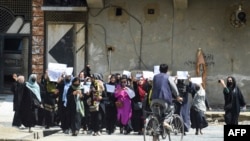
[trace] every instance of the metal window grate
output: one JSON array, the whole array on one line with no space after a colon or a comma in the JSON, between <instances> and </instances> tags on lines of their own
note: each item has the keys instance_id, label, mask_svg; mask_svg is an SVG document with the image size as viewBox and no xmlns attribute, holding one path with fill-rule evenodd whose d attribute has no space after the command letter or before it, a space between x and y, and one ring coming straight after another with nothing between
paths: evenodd
<instances>
[{"instance_id":1,"label":"metal window grate","mask_svg":"<svg viewBox=\"0 0 250 141\"><path fill-rule=\"evenodd\" d=\"M0 0L0 6L5 7L11 10L12 12L13 10L14 15L19 15L24 17L24 20L31 20L32 16L32 0Z\"/></svg>"},{"instance_id":2,"label":"metal window grate","mask_svg":"<svg viewBox=\"0 0 250 141\"><path fill-rule=\"evenodd\" d=\"M85 22L86 20L86 13L84 12L68 12L70 11L64 12L58 12L53 11L49 12L45 12L45 21L56 22Z\"/></svg>"},{"instance_id":3,"label":"metal window grate","mask_svg":"<svg viewBox=\"0 0 250 141\"><path fill-rule=\"evenodd\" d=\"M31 21L32 17L32 0L0 0L0 20L1 18L0 27L0 33L5 33L8 29L11 24L15 19L16 16L22 16L24 20L29 21Z\"/></svg>"},{"instance_id":4,"label":"metal window grate","mask_svg":"<svg viewBox=\"0 0 250 141\"><path fill-rule=\"evenodd\" d=\"M0 33L2 33L6 32L11 24L15 19L15 18L12 12L9 10L5 8L0 6L0 20L1 18L0 27Z\"/></svg>"}]
</instances>

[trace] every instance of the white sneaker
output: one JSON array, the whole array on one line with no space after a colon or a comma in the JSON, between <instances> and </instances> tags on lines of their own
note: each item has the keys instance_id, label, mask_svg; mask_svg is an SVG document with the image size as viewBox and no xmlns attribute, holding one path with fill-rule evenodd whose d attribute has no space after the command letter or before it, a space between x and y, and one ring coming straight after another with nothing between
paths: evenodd
<instances>
[{"instance_id":1,"label":"white sneaker","mask_svg":"<svg viewBox=\"0 0 250 141\"><path fill-rule=\"evenodd\" d=\"M82 134L87 134L87 132L88 131L84 130L83 129Z\"/></svg>"},{"instance_id":2,"label":"white sneaker","mask_svg":"<svg viewBox=\"0 0 250 141\"><path fill-rule=\"evenodd\" d=\"M20 129L24 129L27 128L23 125L22 125L18 128Z\"/></svg>"},{"instance_id":3,"label":"white sneaker","mask_svg":"<svg viewBox=\"0 0 250 141\"><path fill-rule=\"evenodd\" d=\"M87 131L87 134L92 134L92 130L88 130L90 131Z\"/></svg>"},{"instance_id":4,"label":"white sneaker","mask_svg":"<svg viewBox=\"0 0 250 141\"><path fill-rule=\"evenodd\" d=\"M97 135L100 136L102 135L101 132L97 132Z\"/></svg>"}]
</instances>

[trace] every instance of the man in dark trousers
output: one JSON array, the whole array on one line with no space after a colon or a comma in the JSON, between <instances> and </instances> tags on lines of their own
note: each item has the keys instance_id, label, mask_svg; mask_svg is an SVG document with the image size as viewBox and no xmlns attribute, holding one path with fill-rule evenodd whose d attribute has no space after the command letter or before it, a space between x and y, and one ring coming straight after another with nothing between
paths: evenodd
<instances>
[{"instance_id":1,"label":"man in dark trousers","mask_svg":"<svg viewBox=\"0 0 250 141\"><path fill-rule=\"evenodd\" d=\"M181 102L182 100L182 99L179 95L179 93L175 83L173 79L167 74L168 70L168 65L166 64L161 64L159 69L160 73L155 75L154 75L153 79L152 94L152 103L154 99L155 100L160 100L165 102L166 107L169 107L169 105L172 105L173 97L177 100L175 101ZM171 129L171 126L166 122L163 123L163 124L165 128L170 129Z\"/></svg>"}]
</instances>

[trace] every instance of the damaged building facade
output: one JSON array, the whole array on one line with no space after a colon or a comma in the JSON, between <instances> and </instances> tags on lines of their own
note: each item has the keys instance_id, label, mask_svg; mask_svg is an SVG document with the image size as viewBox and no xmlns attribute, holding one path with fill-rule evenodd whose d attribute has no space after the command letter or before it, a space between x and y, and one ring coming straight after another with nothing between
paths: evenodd
<instances>
[{"instance_id":1,"label":"damaged building facade","mask_svg":"<svg viewBox=\"0 0 250 141\"><path fill-rule=\"evenodd\" d=\"M154 67L162 63L168 63L172 76L176 75L176 71L188 71L192 77L196 77L197 52L199 48L203 50L206 67L206 91L211 105L219 105L223 104L223 100L222 88L218 83L218 79L225 79L229 75L235 76L237 83L240 87L247 101L250 101L249 90L250 78L248 68L250 64L248 60L250 53L250 27L248 23L250 6L250 1L222 0L150 0L74 0L70 1L64 0L27 0L23 1L9 0L0 0L0 7L1 18L0 27L0 93L7 93L11 84L13 73L23 74L27 78L29 74L36 73L40 77L48 67L48 63L63 63L70 67L74 67L74 75L77 75L84 67L87 63L91 66L92 72L102 73L106 76L111 73L116 72L139 70L146 70L153 71Z\"/></svg>"}]
</instances>

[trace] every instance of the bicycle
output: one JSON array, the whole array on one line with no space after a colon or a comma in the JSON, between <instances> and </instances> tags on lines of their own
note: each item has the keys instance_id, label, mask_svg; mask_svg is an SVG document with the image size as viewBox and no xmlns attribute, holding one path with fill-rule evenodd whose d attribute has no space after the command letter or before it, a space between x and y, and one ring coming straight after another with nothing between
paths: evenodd
<instances>
[{"instance_id":1,"label":"bicycle","mask_svg":"<svg viewBox=\"0 0 250 141\"><path fill-rule=\"evenodd\" d=\"M146 111L144 111L150 115L146 118L144 129L144 141L160 141L167 140L167 136L168 138L169 141L171 141L173 139L177 140L178 141L182 141L184 133L184 126L182 118L177 114L174 114L174 109L175 111L174 105L169 106L162 100L153 100L150 107L152 111L153 112ZM170 126L170 130L169 128L165 128L163 124L165 120Z\"/></svg>"}]
</instances>

